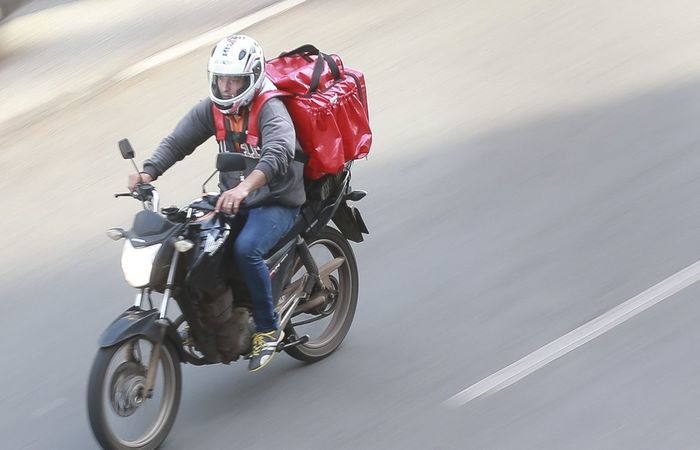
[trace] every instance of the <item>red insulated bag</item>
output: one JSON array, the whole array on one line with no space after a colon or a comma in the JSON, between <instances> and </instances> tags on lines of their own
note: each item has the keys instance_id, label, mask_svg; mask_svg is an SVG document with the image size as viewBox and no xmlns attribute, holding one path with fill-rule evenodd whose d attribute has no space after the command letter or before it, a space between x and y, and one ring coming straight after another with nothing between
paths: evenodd
<instances>
[{"instance_id":1,"label":"red insulated bag","mask_svg":"<svg viewBox=\"0 0 700 450\"><path fill-rule=\"evenodd\" d=\"M341 171L345 162L367 156L371 147L372 138L369 122L364 75L358 71L344 67L338 55L325 55L312 45L305 45L266 62L266 73L279 89L262 93L253 105L249 124L248 137L257 142L257 114L266 100L273 97L282 97L294 124L297 137L308 160L304 174L307 179L317 179L326 174L334 174Z\"/></svg>"}]
</instances>

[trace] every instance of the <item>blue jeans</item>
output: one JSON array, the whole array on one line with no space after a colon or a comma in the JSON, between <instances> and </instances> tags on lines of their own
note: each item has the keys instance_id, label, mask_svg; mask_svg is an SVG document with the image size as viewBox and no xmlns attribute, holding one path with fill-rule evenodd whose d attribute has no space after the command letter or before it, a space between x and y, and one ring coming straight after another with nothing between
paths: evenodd
<instances>
[{"instance_id":1,"label":"blue jeans","mask_svg":"<svg viewBox=\"0 0 700 450\"><path fill-rule=\"evenodd\" d=\"M253 308L253 315L257 332L266 332L277 329L279 325L279 319L272 296L272 287L269 270L262 257L292 228L299 211L299 207L290 207L274 205L257 207L246 211L242 210L237 216L246 221L234 242L233 256L237 267L250 292Z\"/></svg>"}]
</instances>

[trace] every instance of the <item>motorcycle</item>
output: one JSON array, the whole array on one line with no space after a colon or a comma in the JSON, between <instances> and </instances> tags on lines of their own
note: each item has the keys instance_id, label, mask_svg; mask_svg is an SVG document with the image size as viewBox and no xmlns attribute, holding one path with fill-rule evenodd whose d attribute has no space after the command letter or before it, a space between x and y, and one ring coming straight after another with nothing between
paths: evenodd
<instances>
[{"instance_id":1,"label":"motorcycle","mask_svg":"<svg viewBox=\"0 0 700 450\"><path fill-rule=\"evenodd\" d=\"M183 207L170 207L159 210L159 194L151 184L139 184L133 193L116 193L114 197L131 197L142 202L143 209L136 214L131 230L112 228L106 233L114 240L125 240L121 258L122 271L127 283L137 289L135 302L110 324L101 336L88 381L87 404L91 429L104 449L154 449L162 444L174 423L180 402L182 379L180 364L205 365L234 362L249 355L254 328L250 296L229 255L237 230L236 217L214 211L218 193L206 193L206 184L217 172L241 172L245 167L244 156L234 153L218 153L216 170L204 183L201 196ZM358 210L347 203L363 199L367 192L352 190L350 186L352 162L347 162L341 173L306 183L307 201L302 207L293 227L265 257L270 273L276 307L285 336L276 349L304 362L315 362L333 354L347 334L353 319L358 298L358 271L355 256L348 241L361 242L368 231ZM131 143L125 139L118 143L123 158L131 161L138 172ZM153 304L156 295L162 295L159 306ZM171 302L180 309L172 314ZM332 221L338 229L328 225Z\"/></svg>"}]
</instances>

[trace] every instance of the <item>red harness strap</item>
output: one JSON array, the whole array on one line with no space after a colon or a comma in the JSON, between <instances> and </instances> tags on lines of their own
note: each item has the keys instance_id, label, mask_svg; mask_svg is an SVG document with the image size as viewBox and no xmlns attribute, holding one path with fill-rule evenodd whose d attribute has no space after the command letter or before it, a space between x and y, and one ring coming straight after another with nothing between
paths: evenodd
<instances>
[{"instance_id":1,"label":"red harness strap","mask_svg":"<svg viewBox=\"0 0 700 450\"><path fill-rule=\"evenodd\" d=\"M246 141L248 144L254 147L258 145L259 141L258 116L265 103L271 98L292 96L292 94L279 90L270 90L262 93L258 95L252 104L249 119Z\"/></svg>"},{"instance_id":2,"label":"red harness strap","mask_svg":"<svg viewBox=\"0 0 700 450\"><path fill-rule=\"evenodd\" d=\"M272 90L261 93L257 96L250 107L250 112L248 118L248 130L240 130L246 137L245 142L254 147L258 146L259 138L258 117L261 110L265 103L271 98L278 97L292 96L293 94L278 90ZM225 141L229 132L225 126L226 119L225 115L212 102L212 109L216 131L215 137L218 142Z\"/></svg>"},{"instance_id":3,"label":"red harness strap","mask_svg":"<svg viewBox=\"0 0 700 450\"><path fill-rule=\"evenodd\" d=\"M223 113L218 109L214 103L212 103L212 109L216 132L216 139L218 142L225 141L227 132L225 125L225 118Z\"/></svg>"}]
</instances>

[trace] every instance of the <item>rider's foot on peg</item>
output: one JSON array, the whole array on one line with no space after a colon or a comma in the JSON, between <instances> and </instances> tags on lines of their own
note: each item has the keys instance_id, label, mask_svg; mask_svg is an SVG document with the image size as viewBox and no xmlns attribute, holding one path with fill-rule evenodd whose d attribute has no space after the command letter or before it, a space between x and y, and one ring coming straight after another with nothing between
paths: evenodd
<instances>
[{"instance_id":1,"label":"rider's foot on peg","mask_svg":"<svg viewBox=\"0 0 700 450\"><path fill-rule=\"evenodd\" d=\"M277 347L284 337L284 332L280 330L274 330L272 331L263 333L259 332L254 333L252 339L253 345L253 349L250 355L249 368L248 366L249 371L254 372L260 370L270 363L276 352Z\"/></svg>"}]
</instances>

